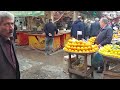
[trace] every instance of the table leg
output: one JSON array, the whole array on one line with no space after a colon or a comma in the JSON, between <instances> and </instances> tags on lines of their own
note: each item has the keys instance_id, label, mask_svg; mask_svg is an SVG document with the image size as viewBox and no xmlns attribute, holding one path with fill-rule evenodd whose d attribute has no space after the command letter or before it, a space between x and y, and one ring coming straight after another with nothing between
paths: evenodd
<instances>
[{"instance_id":1,"label":"table leg","mask_svg":"<svg viewBox=\"0 0 120 90\"><path fill-rule=\"evenodd\" d=\"M78 54L76 54L76 58L78 61Z\"/></svg>"},{"instance_id":2,"label":"table leg","mask_svg":"<svg viewBox=\"0 0 120 90\"><path fill-rule=\"evenodd\" d=\"M87 73L87 54L85 54L84 59L85 57L84 63L84 67L86 75Z\"/></svg>"},{"instance_id":3,"label":"table leg","mask_svg":"<svg viewBox=\"0 0 120 90\"><path fill-rule=\"evenodd\" d=\"M71 68L71 53L69 53L68 65L68 68Z\"/></svg>"},{"instance_id":4,"label":"table leg","mask_svg":"<svg viewBox=\"0 0 120 90\"><path fill-rule=\"evenodd\" d=\"M104 71L106 71L106 66L107 62L105 58L104 60Z\"/></svg>"}]
</instances>

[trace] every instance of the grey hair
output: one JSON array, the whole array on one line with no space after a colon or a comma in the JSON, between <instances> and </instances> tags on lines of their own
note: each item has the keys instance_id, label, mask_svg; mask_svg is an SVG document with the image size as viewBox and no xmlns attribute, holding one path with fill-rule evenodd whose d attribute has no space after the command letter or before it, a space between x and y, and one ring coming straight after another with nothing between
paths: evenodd
<instances>
[{"instance_id":1,"label":"grey hair","mask_svg":"<svg viewBox=\"0 0 120 90\"><path fill-rule=\"evenodd\" d=\"M95 21L99 21L99 18L95 18Z\"/></svg>"},{"instance_id":2,"label":"grey hair","mask_svg":"<svg viewBox=\"0 0 120 90\"><path fill-rule=\"evenodd\" d=\"M5 19L7 18L10 19L14 20L14 15L11 13L7 11L0 11L0 23Z\"/></svg>"},{"instance_id":3,"label":"grey hair","mask_svg":"<svg viewBox=\"0 0 120 90\"><path fill-rule=\"evenodd\" d=\"M105 18L101 18L102 22L106 24L110 23L109 22L109 20L108 19L104 17Z\"/></svg>"}]
</instances>

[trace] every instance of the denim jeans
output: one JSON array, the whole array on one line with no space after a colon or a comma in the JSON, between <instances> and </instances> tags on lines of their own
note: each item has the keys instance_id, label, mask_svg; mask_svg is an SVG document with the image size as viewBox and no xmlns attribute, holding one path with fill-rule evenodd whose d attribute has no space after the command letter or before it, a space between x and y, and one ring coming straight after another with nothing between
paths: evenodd
<instances>
[{"instance_id":1,"label":"denim jeans","mask_svg":"<svg viewBox=\"0 0 120 90\"><path fill-rule=\"evenodd\" d=\"M53 40L55 39L47 37L46 36L45 45L45 52L48 54L52 53L53 45Z\"/></svg>"}]
</instances>

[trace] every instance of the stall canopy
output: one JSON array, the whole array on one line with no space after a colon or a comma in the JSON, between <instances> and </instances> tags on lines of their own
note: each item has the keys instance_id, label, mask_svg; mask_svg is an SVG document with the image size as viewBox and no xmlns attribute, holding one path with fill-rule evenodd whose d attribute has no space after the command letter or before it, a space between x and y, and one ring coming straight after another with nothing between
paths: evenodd
<instances>
[{"instance_id":1,"label":"stall canopy","mask_svg":"<svg viewBox=\"0 0 120 90\"><path fill-rule=\"evenodd\" d=\"M34 16L39 16L44 15L44 11L8 11L14 14L16 18L17 17L21 17Z\"/></svg>"}]
</instances>

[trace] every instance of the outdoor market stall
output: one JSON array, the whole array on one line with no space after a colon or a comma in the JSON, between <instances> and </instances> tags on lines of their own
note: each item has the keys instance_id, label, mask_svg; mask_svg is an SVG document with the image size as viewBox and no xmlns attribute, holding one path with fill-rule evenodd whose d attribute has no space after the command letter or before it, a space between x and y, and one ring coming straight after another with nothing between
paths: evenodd
<instances>
[{"instance_id":1,"label":"outdoor market stall","mask_svg":"<svg viewBox=\"0 0 120 90\"><path fill-rule=\"evenodd\" d=\"M71 39L69 39L67 43L63 49L64 51L68 53L69 57L68 62L68 69L70 79L72 74L73 74L81 76L85 78L89 78L90 74L93 78L93 69L90 64L89 66L88 64L88 60L87 58L88 56L94 54L97 50L98 52L98 45L93 45L93 41L96 39L91 38L87 41L79 40L77 40L73 38ZM76 59L74 62L71 57L72 54L76 54ZM85 57L84 58L84 60L80 60L82 59L78 57L81 56Z\"/></svg>"},{"instance_id":2,"label":"outdoor market stall","mask_svg":"<svg viewBox=\"0 0 120 90\"><path fill-rule=\"evenodd\" d=\"M17 45L28 45L28 34L31 33L38 33L38 30L40 34L41 31L43 26L40 24L43 23L41 19L41 17L45 16L44 15L44 11L9 11L15 15L15 23L17 26L18 30L16 31L17 35Z\"/></svg>"},{"instance_id":3,"label":"outdoor market stall","mask_svg":"<svg viewBox=\"0 0 120 90\"><path fill-rule=\"evenodd\" d=\"M119 79L120 77L120 46L119 45L111 44L107 44L109 45L105 45L105 46L100 48L99 51L99 53L103 56L104 62L104 66L103 79ZM106 67L107 64L109 64L109 67Z\"/></svg>"},{"instance_id":4,"label":"outdoor market stall","mask_svg":"<svg viewBox=\"0 0 120 90\"><path fill-rule=\"evenodd\" d=\"M28 34L29 42L29 46L34 49L45 50L45 33L41 34ZM65 31L67 32L61 31L59 31L59 33L57 35L55 34L53 45L53 47L54 51L59 50L57 49L63 48L64 44L64 42L65 44L67 40L70 39L70 31Z\"/></svg>"}]
</instances>

